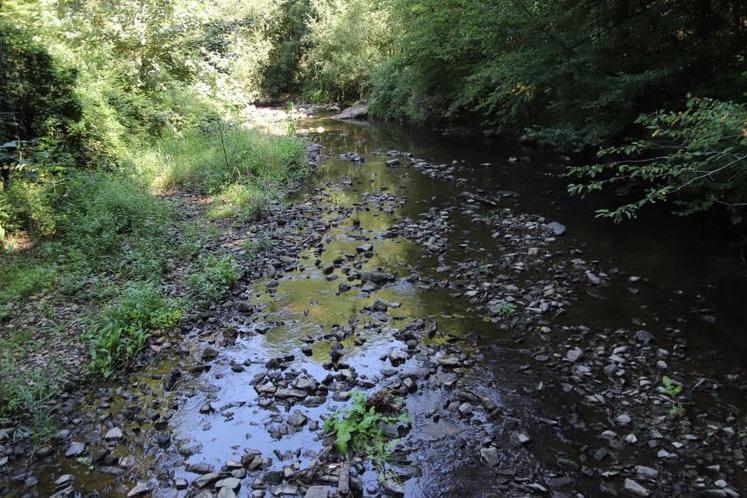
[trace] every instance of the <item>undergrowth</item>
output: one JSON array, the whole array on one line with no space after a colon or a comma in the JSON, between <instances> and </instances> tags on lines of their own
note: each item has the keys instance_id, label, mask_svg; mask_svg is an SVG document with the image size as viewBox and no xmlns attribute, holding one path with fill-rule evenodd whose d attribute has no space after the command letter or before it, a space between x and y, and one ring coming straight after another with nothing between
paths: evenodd
<instances>
[{"instance_id":1,"label":"undergrowth","mask_svg":"<svg viewBox=\"0 0 747 498\"><path fill-rule=\"evenodd\" d=\"M179 322L182 312L178 303L163 296L154 286L147 284L127 288L119 299L104 310L96 321L90 324L85 334L90 346L91 359L89 365L90 370L101 375L105 378L111 378L119 371L127 368L136 355L144 348L152 331L174 328Z\"/></svg>"},{"instance_id":2,"label":"undergrowth","mask_svg":"<svg viewBox=\"0 0 747 498\"><path fill-rule=\"evenodd\" d=\"M195 270L188 276L188 283L197 298L204 301L212 301L223 297L239 280L242 276L243 272L235 258L229 255L218 257L211 255L199 257Z\"/></svg>"}]
</instances>

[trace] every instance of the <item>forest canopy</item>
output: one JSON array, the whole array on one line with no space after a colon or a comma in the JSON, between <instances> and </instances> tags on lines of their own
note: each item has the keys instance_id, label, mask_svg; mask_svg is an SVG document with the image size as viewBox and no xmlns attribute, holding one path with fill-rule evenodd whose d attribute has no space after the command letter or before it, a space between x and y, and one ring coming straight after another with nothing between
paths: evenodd
<instances>
[{"instance_id":1,"label":"forest canopy","mask_svg":"<svg viewBox=\"0 0 747 498\"><path fill-rule=\"evenodd\" d=\"M635 162L609 161L615 169L591 167L572 171L579 181L571 190L582 195L605 187L611 173L617 182L644 180L654 187L614 217L633 216L640 205L666 199L672 194L695 194L695 200L682 213L718 205L740 206L745 164L744 110L747 33L747 3L727 0L648 0L643 2L570 0L535 1L523 0L227 0L209 1L161 0L7 0L0 4L0 114L0 149L3 189L0 199L0 226L3 232L29 230L43 237L56 231L51 189L65 173L82 168L135 168L133 158L159 138L237 115L250 104L291 99L306 102L369 102L372 117L430 123L457 121L494 129L522 132L567 150L613 154L609 147L644 139L652 143L614 149L614 153L643 157L657 147L684 147L696 157L723 149L732 162L727 171L691 179L700 166L717 169L719 161L697 165L680 156L688 164L672 169L666 160L660 172L641 171ZM679 112L690 128L709 128L714 134L705 142L651 129L665 112L675 112L668 124L677 128ZM693 113L686 105L702 108L697 99L712 99L711 112Z\"/></svg>"}]
</instances>

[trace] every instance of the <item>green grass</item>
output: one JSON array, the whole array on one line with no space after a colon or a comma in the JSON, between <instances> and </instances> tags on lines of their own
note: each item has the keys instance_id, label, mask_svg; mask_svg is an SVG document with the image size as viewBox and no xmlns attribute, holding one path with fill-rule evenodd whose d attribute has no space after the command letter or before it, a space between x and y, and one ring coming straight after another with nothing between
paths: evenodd
<instances>
[{"instance_id":1,"label":"green grass","mask_svg":"<svg viewBox=\"0 0 747 498\"><path fill-rule=\"evenodd\" d=\"M206 215L208 219L237 218L243 220L257 220L261 219L271 201L279 199L280 195L274 188L269 186L265 188L249 184L233 184L228 187L222 192L214 197L213 201Z\"/></svg>"},{"instance_id":2,"label":"green grass","mask_svg":"<svg viewBox=\"0 0 747 498\"><path fill-rule=\"evenodd\" d=\"M32 369L21 368L20 363L29 352L35 350L34 334L31 330L23 329L0 338L0 425L6 424L23 414L27 425L36 440L42 440L49 436L55 430L51 415L52 407L49 402L57 393L58 388L50 379L54 377L50 372L45 373Z\"/></svg>"},{"instance_id":3,"label":"green grass","mask_svg":"<svg viewBox=\"0 0 747 498\"><path fill-rule=\"evenodd\" d=\"M237 283L242 276L243 272L235 258L229 255L225 255L221 257L217 257L213 255L199 257L195 270L188 276L188 284L197 298L202 301L214 301L226 295L231 288Z\"/></svg>"},{"instance_id":4,"label":"green grass","mask_svg":"<svg viewBox=\"0 0 747 498\"><path fill-rule=\"evenodd\" d=\"M127 288L117 300L103 311L98 319L88 327L85 335L90 345L91 359L89 365L90 370L106 378L112 377L119 371L126 369L134 358L145 346L152 331L169 329L178 325L182 312L180 306L172 300L166 299L153 285L140 285Z\"/></svg>"},{"instance_id":5,"label":"green grass","mask_svg":"<svg viewBox=\"0 0 747 498\"><path fill-rule=\"evenodd\" d=\"M160 190L181 189L205 192L211 194L220 194L233 185L253 186L264 190L268 186L278 185L293 179L301 178L307 170L301 141L293 137L268 135L257 130L245 129L236 125L221 123L208 130L194 129L178 134L170 133L157 140L153 146L136 158L137 166L143 175L150 179L154 188Z\"/></svg>"}]
</instances>

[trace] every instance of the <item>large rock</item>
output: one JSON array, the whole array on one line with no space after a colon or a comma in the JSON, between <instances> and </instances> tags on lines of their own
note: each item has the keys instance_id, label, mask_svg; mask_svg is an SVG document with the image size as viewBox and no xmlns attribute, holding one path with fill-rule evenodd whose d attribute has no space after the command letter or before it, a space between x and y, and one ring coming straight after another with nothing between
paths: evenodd
<instances>
[{"instance_id":1,"label":"large rock","mask_svg":"<svg viewBox=\"0 0 747 498\"><path fill-rule=\"evenodd\" d=\"M364 104L358 104L352 106L345 109L341 112L333 116L332 115L332 119L344 120L361 119L367 117L368 113L368 105Z\"/></svg>"}]
</instances>

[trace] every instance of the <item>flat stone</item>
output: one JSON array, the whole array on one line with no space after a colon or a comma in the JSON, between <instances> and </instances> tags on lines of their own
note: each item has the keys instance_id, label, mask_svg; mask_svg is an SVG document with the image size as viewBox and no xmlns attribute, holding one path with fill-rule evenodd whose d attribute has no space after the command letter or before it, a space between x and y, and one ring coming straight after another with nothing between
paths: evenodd
<instances>
[{"instance_id":1,"label":"flat stone","mask_svg":"<svg viewBox=\"0 0 747 498\"><path fill-rule=\"evenodd\" d=\"M654 337L649 331L645 330L638 330L635 335L637 341L644 343L648 343L653 341Z\"/></svg>"},{"instance_id":2,"label":"flat stone","mask_svg":"<svg viewBox=\"0 0 747 498\"><path fill-rule=\"evenodd\" d=\"M148 494L151 490L150 486L146 483L142 482L138 482L134 487L130 489L126 496L130 498L138 496L142 496Z\"/></svg>"},{"instance_id":3,"label":"flat stone","mask_svg":"<svg viewBox=\"0 0 747 498\"><path fill-rule=\"evenodd\" d=\"M329 486L322 486L316 485L309 488L303 498L328 498L332 488Z\"/></svg>"},{"instance_id":4,"label":"flat stone","mask_svg":"<svg viewBox=\"0 0 747 498\"><path fill-rule=\"evenodd\" d=\"M221 489L220 487L218 494L217 493L217 498L237 498L237 496L233 489L232 489L228 487L222 487Z\"/></svg>"},{"instance_id":5,"label":"flat stone","mask_svg":"<svg viewBox=\"0 0 747 498\"><path fill-rule=\"evenodd\" d=\"M559 236L564 235L566 232L566 227L562 224L558 222L553 221L545 225L549 230L551 230L554 235Z\"/></svg>"},{"instance_id":6,"label":"flat stone","mask_svg":"<svg viewBox=\"0 0 747 498\"><path fill-rule=\"evenodd\" d=\"M480 452L481 460L489 466L494 467L498 465L499 463L497 448L491 446L486 448L481 448Z\"/></svg>"},{"instance_id":7,"label":"flat stone","mask_svg":"<svg viewBox=\"0 0 747 498\"><path fill-rule=\"evenodd\" d=\"M275 397L280 398L295 398L302 399L306 397L307 395L305 392L298 390L290 388L281 388L283 389L278 389L276 393L275 392Z\"/></svg>"},{"instance_id":8,"label":"flat stone","mask_svg":"<svg viewBox=\"0 0 747 498\"><path fill-rule=\"evenodd\" d=\"M583 355L583 351L579 348L574 348L569 350L566 354L566 359L571 362L575 362L579 360Z\"/></svg>"},{"instance_id":9,"label":"flat stone","mask_svg":"<svg viewBox=\"0 0 747 498\"><path fill-rule=\"evenodd\" d=\"M624 490L628 492L637 496L646 497L650 496L650 491L641 485L636 481L627 477L624 482Z\"/></svg>"},{"instance_id":10,"label":"flat stone","mask_svg":"<svg viewBox=\"0 0 747 498\"><path fill-rule=\"evenodd\" d=\"M54 483L57 488L66 487L70 485L73 481L74 480L74 476L70 474L64 474L55 480Z\"/></svg>"},{"instance_id":11,"label":"flat stone","mask_svg":"<svg viewBox=\"0 0 747 498\"><path fill-rule=\"evenodd\" d=\"M648 479L657 479L659 472L655 469L647 466L637 465L634 469L637 476Z\"/></svg>"},{"instance_id":12,"label":"flat stone","mask_svg":"<svg viewBox=\"0 0 747 498\"><path fill-rule=\"evenodd\" d=\"M113 427L115 428L109 429L105 435L105 439L108 440L115 440L119 439L123 437L123 433L121 429L117 427Z\"/></svg>"},{"instance_id":13,"label":"flat stone","mask_svg":"<svg viewBox=\"0 0 747 498\"><path fill-rule=\"evenodd\" d=\"M68 448L65 453L65 457L73 457L81 455L85 451L85 447L86 447L85 443L79 442L72 442Z\"/></svg>"},{"instance_id":14,"label":"flat stone","mask_svg":"<svg viewBox=\"0 0 747 498\"><path fill-rule=\"evenodd\" d=\"M202 488L220 479L220 475L216 473L210 472L211 473L204 474L199 477L192 482L195 487Z\"/></svg>"},{"instance_id":15,"label":"flat stone","mask_svg":"<svg viewBox=\"0 0 747 498\"><path fill-rule=\"evenodd\" d=\"M215 483L215 488L222 488L227 487L233 490L237 489L240 485L240 480L232 477L230 478L221 479Z\"/></svg>"},{"instance_id":16,"label":"flat stone","mask_svg":"<svg viewBox=\"0 0 747 498\"><path fill-rule=\"evenodd\" d=\"M288 419L288 423L292 426L297 427L301 427L307 422L307 418L302 412L298 410L294 410Z\"/></svg>"}]
</instances>

